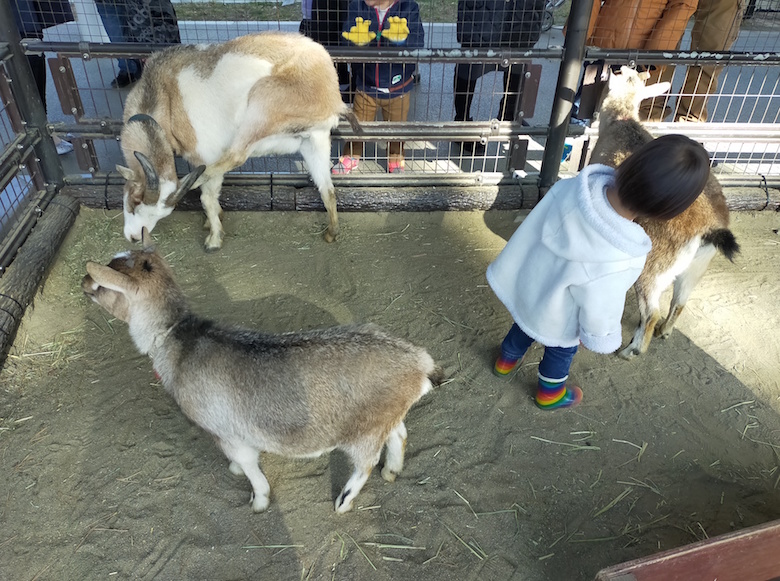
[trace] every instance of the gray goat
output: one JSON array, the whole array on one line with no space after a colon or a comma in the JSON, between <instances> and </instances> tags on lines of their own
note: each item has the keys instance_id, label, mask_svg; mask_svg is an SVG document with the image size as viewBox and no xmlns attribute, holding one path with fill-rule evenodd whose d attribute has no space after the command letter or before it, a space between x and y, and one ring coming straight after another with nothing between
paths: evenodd
<instances>
[{"instance_id":1,"label":"gray goat","mask_svg":"<svg viewBox=\"0 0 780 581\"><path fill-rule=\"evenodd\" d=\"M106 267L90 261L82 285L84 293L114 316L128 323L132 340L140 352L149 355L164 386L188 418L212 435L230 462L230 472L249 478L253 491L252 510L259 512L268 508L270 487L258 464L261 450L292 457L315 457L337 448L343 450L354 464L354 471L334 503L337 513L348 512L386 445L385 463L380 475L391 483L402 469L407 432L403 420L412 405L442 379L442 373L426 350L391 336L374 325L343 326L306 332L273 334L219 325L192 314L167 262L153 249L147 248L118 254Z\"/></svg>"}]
</instances>

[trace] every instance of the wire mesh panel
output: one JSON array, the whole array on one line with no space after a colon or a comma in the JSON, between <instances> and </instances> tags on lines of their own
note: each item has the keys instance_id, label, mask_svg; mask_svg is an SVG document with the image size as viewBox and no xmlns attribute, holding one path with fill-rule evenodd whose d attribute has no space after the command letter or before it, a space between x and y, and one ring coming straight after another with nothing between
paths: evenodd
<instances>
[{"instance_id":1,"label":"wire mesh panel","mask_svg":"<svg viewBox=\"0 0 780 581\"><path fill-rule=\"evenodd\" d=\"M61 156L67 175L88 174L100 177L123 161L117 142L125 101L151 52L179 42L189 44L220 42L246 34L266 30L300 31L325 45L334 56L344 100L357 105L365 124L380 123L357 142L353 135L335 139L331 155L335 171L396 180L400 161L407 179L416 176L478 176L482 183L540 171L564 41L563 27L570 5L559 0L478 1L474 0L404 0L388 3L387 13L379 0L312 0L273 2L224 3L158 0L76 0L63 6L51 0L51 10L38 30L24 32L29 39L43 38L50 68L48 113L55 134L74 142L75 154ZM652 79L672 82L669 93L642 106L646 121L673 124L675 132L704 132L703 140L723 172L743 175L776 174L777 145L770 135L757 142L731 140L728 134L718 134L718 123L764 125L778 121L778 67L761 65L676 64L656 58ZM780 27L776 14L780 0L758 0L744 4L735 0L710 0L627 4L618 0L596 1L588 34L590 48L631 51L617 62L624 65L650 51L682 51L702 55L706 51L777 52ZM239 174L288 174L308 180L302 158L294 156L252 159L232 173ZM589 87L585 81L576 114L582 121L594 117L595 98L588 105ZM360 162L345 169L343 156L359 152ZM387 55L376 63L366 55L372 49ZM382 107L403 94L403 108ZM692 129L694 120L706 121L705 128ZM7 0L21 9L26 0ZM670 131L659 125L653 132ZM38 2L41 11L50 5Z\"/></svg>"},{"instance_id":2,"label":"wire mesh panel","mask_svg":"<svg viewBox=\"0 0 780 581\"><path fill-rule=\"evenodd\" d=\"M455 103L468 101L468 118L487 124L492 119L512 119L519 111L514 111L525 77L524 64L477 64L463 68L466 80L456 85L458 62L445 63L429 58L418 58L404 64L404 81L412 81L408 97L408 113L402 118L389 120L389 124L403 127L416 122L452 121L459 118ZM176 3L178 38L185 43L220 42L243 34L265 30L301 31L337 50L365 44L350 41L350 27L332 17L341 14L340 9L316 4L310 8L305 6L268 3L250 4ZM106 52L93 49L71 55L61 50L59 63L51 67L62 103L62 119L67 125L71 114L80 124L120 119L126 95L143 63L141 58L107 58ZM456 142L453 150L449 140L404 140L403 151L408 154L410 171L434 172L506 172L506 154L511 148L506 138L502 146L497 140L484 148L479 135L477 131L473 141ZM90 3L83 0L73 5L77 20L47 31L45 40L73 43L80 41L103 42L109 38L117 48L117 57L133 48L115 43L134 40L127 30L122 37L110 28L113 15L132 8L98 2L90 15ZM418 6L414 16L419 25L412 42L404 30L405 42L377 41L376 48L397 48L454 49L459 47L456 2L441 6L428 2ZM512 18L526 19L523 31L496 40L498 46L510 47L532 46L541 33L541 0L517 3L522 10ZM388 147L395 151L402 141L368 140L362 172L386 171L388 162ZM91 145L96 152L94 159L80 158L79 169L83 171L110 171L119 159L119 151L113 142ZM354 78L364 78L365 63L347 54L338 65L345 100L353 101L357 89ZM303 166L297 157L287 159L253 160L238 170L242 172L303 172ZM470 21L478 17L473 15L460 17L461 27L474 28ZM345 144L334 145L333 160L337 165ZM177 40L175 33L161 39L154 29L151 36L156 42ZM68 88L71 84L78 87L77 104ZM142 53L134 56L145 56L150 50L149 43L141 43ZM559 31L539 41L546 46ZM342 2L345 19L348 15L349 2ZM239 18L267 19L255 21L228 20ZM392 37L391 27L386 27L385 38ZM502 8L515 3L496 3ZM382 67L392 67L394 63L381 63ZM481 45L489 49L489 38ZM496 18L510 17L502 12ZM384 120L381 112L374 118ZM470 41L469 46L477 46L476 41ZM459 161L465 156L467 166Z\"/></svg>"},{"instance_id":3,"label":"wire mesh panel","mask_svg":"<svg viewBox=\"0 0 780 581\"><path fill-rule=\"evenodd\" d=\"M750 176L772 177L776 181L780 175L780 157L777 140L769 127L778 121L780 98L778 91L778 66L765 66L767 55L776 54L780 45L780 2L772 0L744 3L738 0L704 0L671 4L675 8L658 11L664 3L653 4L656 13L642 3L635 5L609 0L594 10L589 44L604 49L628 49L628 59L634 58L651 67L649 83L671 82L671 91L642 103L639 115L643 121L661 124L650 127L654 134L674 132L684 133L703 142L722 181L739 182ZM593 106L601 89L598 78L591 77L584 88L581 111L574 113L584 124L593 114ZM734 64L729 64L731 53L750 55ZM662 51L653 59L641 53L648 50ZM632 10L640 11L648 9L639 19ZM674 55L685 57L684 62L675 61ZM600 53L589 49L588 55Z\"/></svg>"},{"instance_id":4,"label":"wire mesh panel","mask_svg":"<svg viewBox=\"0 0 780 581\"><path fill-rule=\"evenodd\" d=\"M13 229L17 221L24 211L33 194L41 187L42 181L38 173L33 150L22 138L23 130L22 120L16 107L5 63L0 65L0 241L4 240Z\"/></svg>"}]
</instances>

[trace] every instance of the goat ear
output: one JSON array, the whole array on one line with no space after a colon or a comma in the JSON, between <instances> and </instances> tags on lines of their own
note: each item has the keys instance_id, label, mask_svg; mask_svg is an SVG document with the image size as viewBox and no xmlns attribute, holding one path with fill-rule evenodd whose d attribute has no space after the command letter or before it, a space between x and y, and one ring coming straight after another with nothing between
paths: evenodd
<instances>
[{"instance_id":1,"label":"goat ear","mask_svg":"<svg viewBox=\"0 0 780 581\"><path fill-rule=\"evenodd\" d=\"M133 280L128 276L104 265L92 262L88 262L86 266L87 272L98 285L108 289L126 294L137 291L137 286Z\"/></svg>"},{"instance_id":2,"label":"goat ear","mask_svg":"<svg viewBox=\"0 0 780 581\"><path fill-rule=\"evenodd\" d=\"M659 96L664 94L668 92L671 88L671 82L661 82L650 85L644 87L641 92L642 99L646 99Z\"/></svg>"},{"instance_id":3,"label":"goat ear","mask_svg":"<svg viewBox=\"0 0 780 581\"><path fill-rule=\"evenodd\" d=\"M180 180L178 188L166 201L166 206L175 206L194 185L206 169L206 165L201 165Z\"/></svg>"},{"instance_id":4,"label":"goat ear","mask_svg":"<svg viewBox=\"0 0 780 581\"><path fill-rule=\"evenodd\" d=\"M135 179L135 173L130 168L117 164L116 169L122 176L126 181L131 181Z\"/></svg>"}]
</instances>

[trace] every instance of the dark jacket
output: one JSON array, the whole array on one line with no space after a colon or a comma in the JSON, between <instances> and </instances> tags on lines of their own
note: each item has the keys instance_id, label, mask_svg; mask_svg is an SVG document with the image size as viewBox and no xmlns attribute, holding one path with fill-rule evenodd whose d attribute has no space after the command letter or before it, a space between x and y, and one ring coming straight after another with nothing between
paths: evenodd
<instances>
[{"instance_id":1,"label":"dark jacket","mask_svg":"<svg viewBox=\"0 0 780 581\"><path fill-rule=\"evenodd\" d=\"M525 49L533 47L540 37L542 17L545 0L459 0L457 7L457 39L463 48L498 47Z\"/></svg>"},{"instance_id":2,"label":"dark jacket","mask_svg":"<svg viewBox=\"0 0 780 581\"><path fill-rule=\"evenodd\" d=\"M348 15L342 34L342 44L353 46L387 48L422 48L424 44L424 33L417 3L413 0L399 0L390 7L383 21L379 23L379 15L377 10L368 6L363 0L352 0L349 6ZM352 72L357 90L377 98L389 98L411 91L414 87L414 75L416 68L415 63L352 63ZM405 18L409 33L400 35L393 34L392 17ZM364 34L356 34L359 29Z\"/></svg>"},{"instance_id":3,"label":"dark jacket","mask_svg":"<svg viewBox=\"0 0 780 581\"><path fill-rule=\"evenodd\" d=\"M22 38L43 38L43 29L74 20L68 0L17 0L11 2L11 6L17 27Z\"/></svg>"},{"instance_id":4,"label":"dark jacket","mask_svg":"<svg viewBox=\"0 0 780 581\"><path fill-rule=\"evenodd\" d=\"M170 0L120 0L126 3L126 12L127 20L125 24L131 41L148 44L161 43L177 44L181 42L176 13Z\"/></svg>"},{"instance_id":5,"label":"dark jacket","mask_svg":"<svg viewBox=\"0 0 780 581\"><path fill-rule=\"evenodd\" d=\"M325 46L340 45L342 28L347 16L349 0L313 0L311 18L302 20L300 32Z\"/></svg>"}]
</instances>

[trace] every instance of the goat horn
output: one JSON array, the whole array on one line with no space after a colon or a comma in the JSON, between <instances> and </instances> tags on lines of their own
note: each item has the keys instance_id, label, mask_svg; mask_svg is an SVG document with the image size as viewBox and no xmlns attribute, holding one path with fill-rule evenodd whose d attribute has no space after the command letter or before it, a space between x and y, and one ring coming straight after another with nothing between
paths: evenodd
<instances>
[{"instance_id":1,"label":"goat horn","mask_svg":"<svg viewBox=\"0 0 780 581\"><path fill-rule=\"evenodd\" d=\"M155 169L149 159L145 155L138 151L134 151L134 155L141 165L146 177L147 186L147 190L155 192L159 190L159 179Z\"/></svg>"},{"instance_id":2,"label":"goat horn","mask_svg":"<svg viewBox=\"0 0 780 581\"><path fill-rule=\"evenodd\" d=\"M191 188L205 170L207 166L201 165L181 179L177 190L166 201L166 205L171 206L175 206Z\"/></svg>"},{"instance_id":3,"label":"goat horn","mask_svg":"<svg viewBox=\"0 0 780 581\"><path fill-rule=\"evenodd\" d=\"M145 114L135 114L128 119L126 123L139 122L150 122L156 125L159 125L154 118L149 115Z\"/></svg>"}]
</instances>

